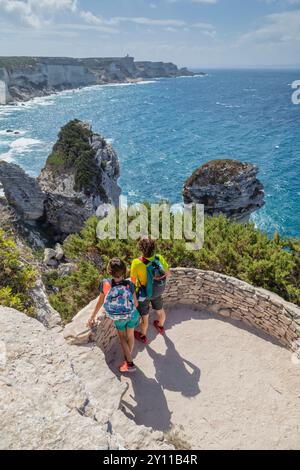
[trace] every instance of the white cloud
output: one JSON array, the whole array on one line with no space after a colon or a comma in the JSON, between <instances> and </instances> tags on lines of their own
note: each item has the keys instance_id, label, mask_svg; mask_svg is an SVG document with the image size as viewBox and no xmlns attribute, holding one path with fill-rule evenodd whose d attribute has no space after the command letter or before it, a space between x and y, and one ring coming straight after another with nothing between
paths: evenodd
<instances>
[{"instance_id":1,"label":"white cloud","mask_svg":"<svg viewBox=\"0 0 300 470\"><path fill-rule=\"evenodd\" d=\"M300 38L300 10L296 10L292 11L288 11L280 13L269 14L265 19L265 24L261 27L251 32L242 35L239 41L239 44L252 42L253 43L269 43L273 44L287 42L299 42Z\"/></svg>"},{"instance_id":2,"label":"white cloud","mask_svg":"<svg viewBox=\"0 0 300 470\"><path fill-rule=\"evenodd\" d=\"M77 9L77 0L0 0L0 11L4 12L12 21L16 21L20 23L37 29L49 23L49 17L54 13L58 11L64 11L75 12Z\"/></svg>"}]
</instances>

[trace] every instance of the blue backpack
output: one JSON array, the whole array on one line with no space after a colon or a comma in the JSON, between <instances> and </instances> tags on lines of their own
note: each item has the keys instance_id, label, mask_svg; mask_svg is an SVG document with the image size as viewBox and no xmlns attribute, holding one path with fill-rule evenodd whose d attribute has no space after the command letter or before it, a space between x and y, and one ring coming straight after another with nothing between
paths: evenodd
<instances>
[{"instance_id":1,"label":"blue backpack","mask_svg":"<svg viewBox=\"0 0 300 470\"><path fill-rule=\"evenodd\" d=\"M139 290L139 300L142 300L142 298L149 299L149 300L158 298L164 293L166 285L166 279L167 279L165 271L160 261L159 256L155 256L154 260L151 261L143 257L139 259L146 265L147 271L147 286L141 286Z\"/></svg>"},{"instance_id":2,"label":"blue backpack","mask_svg":"<svg viewBox=\"0 0 300 470\"><path fill-rule=\"evenodd\" d=\"M135 307L133 295L130 289L130 285L127 280L119 284L115 284L113 281L105 280L103 284L103 291L105 295L104 308L108 317L113 321L122 320L127 320L131 318L134 312L136 307Z\"/></svg>"}]
</instances>

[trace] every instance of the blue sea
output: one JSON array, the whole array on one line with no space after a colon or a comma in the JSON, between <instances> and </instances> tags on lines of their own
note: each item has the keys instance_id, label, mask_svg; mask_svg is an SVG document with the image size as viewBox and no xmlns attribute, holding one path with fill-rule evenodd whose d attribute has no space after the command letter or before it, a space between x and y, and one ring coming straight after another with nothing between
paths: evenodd
<instances>
[{"instance_id":1,"label":"blue sea","mask_svg":"<svg viewBox=\"0 0 300 470\"><path fill-rule=\"evenodd\" d=\"M123 192L132 202L167 199L173 202L181 202L181 193L184 181L197 167L210 160L218 158L229 158L256 163L260 169L259 176L265 187L266 195L266 206L252 217L256 224L271 235L277 230L283 235L300 237L300 106L293 105L291 83L300 78L300 70L208 70L205 77L198 76L191 78L159 79L139 84L100 86L65 92L45 98L38 98L23 105L0 107L0 159L17 163L33 176L37 176L42 168L60 129L69 120L75 118L91 122L94 130L100 133L112 143L118 154L121 165L120 184ZM18 130L19 134L7 135L6 129Z\"/></svg>"}]
</instances>

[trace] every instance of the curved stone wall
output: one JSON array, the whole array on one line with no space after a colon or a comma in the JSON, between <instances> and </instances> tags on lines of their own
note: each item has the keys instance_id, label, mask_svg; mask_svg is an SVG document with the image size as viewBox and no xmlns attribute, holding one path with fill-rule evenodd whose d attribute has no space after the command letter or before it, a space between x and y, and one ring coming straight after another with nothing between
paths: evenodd
<instances>
[{"instance_id":1,"label":"curved stone wall","mask_svg":"<svg viewBox=\"0 0 300 470\"><path fill-rule=\"evenodd\" d=\"M184 268L172 269L172 276L168 283L165 295L166 304L173 305L184 304L209 311L227 318L243 322L265 332L278 340L285 346L294 350L300 350L300 308L293 304L287 302L277 295L263 289L257 288L239 280L213 272ZM92 332L86 327L87 321L96 304L96 299L73 318L72 322L65 327L64 334L67 341L74 344L83 344L94 340L104 352L108 352L112 342L116 336L116 331L111 321L105 317L103 312L99 317L98 328Z\"/></svg>"},{"instance_id":2,"label":"curved stone wall","mask_svg":"<svg viewBox=\"0 0 300 470\"><path fill-rule=\"evenodd\" d=\"M184 268L172 269L172 276L168 284L165 295L165 299L168 304L183 304L195 306L234 320L238 320L264 331L279 340L281 344L293 349L300 349L300 308L286 301L275 294L260 288L256 288L237 279L213 272Z\"/></svg>"}]
</instances>

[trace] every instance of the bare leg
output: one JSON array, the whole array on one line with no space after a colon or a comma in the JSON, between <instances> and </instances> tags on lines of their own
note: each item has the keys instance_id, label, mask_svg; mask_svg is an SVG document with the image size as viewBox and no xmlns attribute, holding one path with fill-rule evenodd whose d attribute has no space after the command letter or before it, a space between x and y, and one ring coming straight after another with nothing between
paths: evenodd
<instances>
[{"instance_id":1,"label":"bare leg","mask_svg":"<svg viewBox=\"0 0 300 470\"><path fill-rule=\"evenodd\" d=\"M130 350L131 355L132 354L134 347L134 329L128 328L127 329L127 340L128 346Z\"/></svg>"},{"instance_id":2,"label":"bare leg","mask_svg":"<svg viewBox=\"0 0 300 470\"><path fill-rule=\"evenodd\" d=\"M149 315L146 315L141 317L141 321L140 328L142 336L146 336L147 334L149 323Z\"/></svg>"},{"instance_id":3,"label":"bare leg","mask_svg":"<svg viewBox=\"0 0 300 470\"><path fill-rule=\"evenodd\" d=\"M162 310L157 310L156 312L159 323L160 328L161 327L165 327L164 326L166 319L166 314L164 309L160 309Z\"/></svg>"},{"instance_id":4,"label":"bare leg","mask_svg":"<svg viewBox=\"0 0 300 470\"><path fill-rule=\"evenodd\" d=\"M127 332L125 331L119 331L118 329L118 334L123 352L126 359L129 363L133 362L132 359L131 351L129 346L127 336Z\"/></svg>"}]
</instances>

